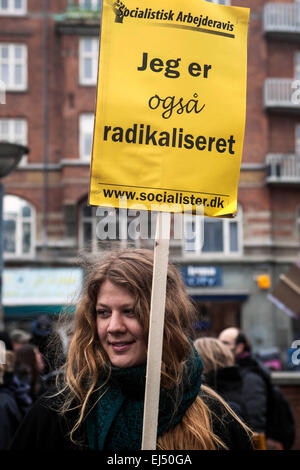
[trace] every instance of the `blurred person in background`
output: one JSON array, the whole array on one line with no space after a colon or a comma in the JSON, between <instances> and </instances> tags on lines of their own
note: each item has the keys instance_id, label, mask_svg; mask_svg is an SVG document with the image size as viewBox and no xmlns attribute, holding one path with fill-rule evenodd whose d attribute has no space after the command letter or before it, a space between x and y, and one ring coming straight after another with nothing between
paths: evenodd
<instances>
[{"instance_id":1,"label":"blurred person in background","mask_svg":"<svg viewBox=\"0 0 300 470\"><path fill-rule=\"evenodd\" d=\"M31 335L27 332L21 329L15 329L10 332L10 333L13 349L15 351L26 344L30 344L29 343L31 339Z\"/></svg>"},{"instance_id":2,"label":"blurred person in background","mask_svg":"<svg viewBox=\"0 0 300 470\"><path fill-rule=\"evenodd\" d=\"M42 315L32 322L32 336L31 343L37 348L42 357L38 359L43 361L43 374L41 378L43 391L47 390L55 384L56 378L60 368L64 362L67 351L67 346L58 328L50 318L46 315Z\"/></svg>"},{"instance_id":3,"label":"blurred person in background","mask_svg":"<svg viewBox=\"0 0 300 470\"><path fill-rule=\"evenodd\" d=\"M53 331L53 326L51 321L48 315L42 315L32 322L32 330L31 332L32 336L31 340L31 344L37 346L40 352L45 358L46 352L50 337Z\"/></svg>"},{"instance_id":4,"label":"blurred person in background","mask_svg":"<svg viewBox=\"0 0 300 470\"><path fill-rule=\"evenodd\" d=\"M256 432L266 434L267 416L267 383L258 371L259 366L257 360L251 355L251 346L247 337L237 328L232 327L224 330L219 334L219 339L224 345L228 347L234 356L236 364L240 367L240 371L243 379L243 397L246 404L250 427Z\"/></svg>"},{"instance_id":5,"label":"blurred person in background","mask_svg":"<svg viewBox=\"0 0 300 470\"><path fill-rule=\"evenodd\" d=\"M32 401L29 395L29 386L20 382L14 374L14 370L15 354L12 350L12 343L8 333L0 332L0 340L4 342L6 348L5 359L5 364L0 364L0 450L7 450L16 431L23 418L29 409L32 403Z\"/></svg>"},{"instance_id":6,"label":"blurred person in background","mask_svg":"<svg viewBox=\"0 0 300 470\"><path fill-rule=\"evenodd\" d=\"M65 338L60 331L53 328L52 332L49 336L47 344L44 350L43 360L45 366L43 370L42 380L44 392L45 391L55 386L57 377L61 372L62 367L65 362L68 348L68 344Z\"/></svg>"},{"instance_id":7,"label":"blurred person in background","mask_svg":"<svg viewBox=\"0 0 300 470\"><path fill-rule=\"evenodd\" d=\"M231 351L220 340L209 337L203 337L195 340L194 345L198 352L203 364L204 383L206 384L220 394L233 410L247 423L248 419L247 410L244 400L242 391L243 389L243 381L239 369L235 364L235 360Z\"/></svg>"},{"instance_id":8,"label":"blurred person in background","mask_svg":"<svg viewBox=\"0 0 300 470\"><path fill-rule=\"evenodd\" d=\"M30 344L26 344L18 349L15 354L16 355L15 366L15 373L19 380L24 383L30 386L29 392L33 403L43 391L42 380L42 375L44 368L44 364L42 356L37 347Z\"/></svg>"},{"instance_id":9,"label":"blurred person in background","mask_svg":"<svg viewBox=\"0 0 300 470\"><path fill-rule=\"evenodd\" d=\"M270 371L252 354L252 349L250 341L246 334L237 328L232 327L224 330L220 333L219 338L231 351L234 354L236 363L239 366L243 380L243 397L245 401L249 420L248 425L255 431L260 434L264 434L266 438L266 445L269 450L291 450L295 437L295 423L292 409L289 402L281 392L280 389L272 384L271 375Z\"/></svg>"},{"instance_id":10,"label":"blurred person in background","mask_svg":"<svg viewBox=\"0 0 300 470\"><path fill-rule=\"evenodd\" d=\"M0 331L0 341L3 341L5 345L6 350L11 351L13 351L13 344L10 335L7 331Z\"/></svg>"}]
</instances>

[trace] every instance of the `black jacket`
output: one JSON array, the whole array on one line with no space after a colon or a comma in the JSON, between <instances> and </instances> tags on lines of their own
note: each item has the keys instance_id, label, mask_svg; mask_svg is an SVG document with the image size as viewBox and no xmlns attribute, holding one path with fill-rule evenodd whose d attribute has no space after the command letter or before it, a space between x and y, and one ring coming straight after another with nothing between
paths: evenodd
<instances>
[{"instance_id":1,"label":"black jacket","mask_svg":"<svg viewBox=\"0 0 300 470\"><path fill-rule=\"evenodd\" d=\"M238 366L232 366L209 371L205 376L205 383L223 397L223 398L241 419L248 424L249 419L248 418L247 409L243 395L243 381Z\"/></svg>"},{"instance_id":2,"label":"black jacket","mask_svg":"<svg viewBox=\"0 0 300 470\"><path fill-rule=\"evenodd\" d=\"M0 387L0 450L4 450L8 449L11 441L20 423L31 405L31 400L29 396L29 388L27 385L23 384L12 374L4 374L4 383Z\"/></svg>"},{"instance_id":3,"label":"black jacket","mask_svg":"<svg viewBox=\"0 0 300 470\"><path fill-rule=\"evenodd\" d=\"M68 436L74 421L74 416L71 411L67 420L56 412L51 401L43 396L38 399L23 421L17 432L9 450L59 450L63 451L68 450L89 450L84 423L76 436L76 441L78 440L82 443L78 445L73 444ZM247 434L237 421L233 419L226 409L218 402L214 398L203 396L204 400L213 411L213 429L215 433L226 445L231 450L252 450L252 446ZM127 450L125 449L115 449L118 450Z\"/></svg>"},{"instance_id":4,"label":"black jacket","mask_svg":"<svg viewBox=\"0 0 300 470\"><path fill-rule=\"evenodd\" d=\"M20 423L22 418L20 411L15 400L12 396L5 392L4 393L0 388L0 450L4 450L8 449L10 442Z\"/></svg>"},{"instance_id":5,"label":"black jacket","mask_svg":"<svg viewBox=\"0 0 300 470\"><path fill-rule=\"evenodd\" d=\"M266 433L267 417L267 410L268 392L266 382L259 372L259 366L256 359L249 355L250 356L235 360L240 368L243 381L243 397L247 407L248 419L249 419L248 423L252 430L261 433Z\"/></svg>"}]
</instances>

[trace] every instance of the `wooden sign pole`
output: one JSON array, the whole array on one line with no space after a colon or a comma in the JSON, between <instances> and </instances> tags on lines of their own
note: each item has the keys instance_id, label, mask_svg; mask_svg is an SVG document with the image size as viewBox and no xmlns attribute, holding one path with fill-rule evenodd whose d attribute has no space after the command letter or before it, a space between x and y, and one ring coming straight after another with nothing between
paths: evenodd
<instances>
[{"instance_id":1,"label":"wooden sign pole","mask_svg":"<svg viewBox=\"0 0 300 470\"><path fill-rule=\"evenodd\" d=\"M157 220L155 245L154 252L154 260L151 301L149 330L146 381L144 411L143 431L142 442L142 450L156 450L159 399L163 337L165 305L166 290L167 272L169 253L170 225L170 213L159 212Z\"/></svg>"}]
</instances>

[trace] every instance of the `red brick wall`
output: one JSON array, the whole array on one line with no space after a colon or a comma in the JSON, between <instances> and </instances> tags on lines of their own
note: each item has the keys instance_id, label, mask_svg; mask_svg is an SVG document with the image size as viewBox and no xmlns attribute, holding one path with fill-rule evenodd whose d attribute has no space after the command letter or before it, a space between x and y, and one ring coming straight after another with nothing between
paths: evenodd
<instances>
[{"instance_id":1,"label":"red brick wall","mask_svg":"<svg viewBox=\"0 0 300 470\"><path fill-rule=\"evenodd\" d=\"M263 83L267 75L266 65L267 49L267 44L263 37L262 19L263 1L254 0L243 5L238 1L231 2L233 5L250 7L250 17L248 37L248 67L247 90L247 109L245 133L243 160L244 163L252 162L263 163L268 149L268 120L263 108L262 95L263 97Z\"/></svg>"},{"instance_id":2,"label":"red brick wall","mask_svg":"<svg viewBox=\"0 0 300 470\"><path fill-rule=\"evenodd\" d=\"M43 67L43 28L42 5L40 0L28 0L28 15L23 18L0 18L1 42L19 42L28 44L28 70L29 80L27 93L7 93L7 106L0 106L0 117L25 117L28 121L30 153L28 157L28 163L42 163L46 147L50 164L58 164L63 159L77 160L79 156L79 117L81 113L94 111L96 96L96 86L80 86L79 81L79 36L58 34L55 30L53 14L48 16L47 60L48 96L48 143L44 145L45 116L43 109L43 94L42 81L44 76ZM294 77L294 54L298 47L296 43L285 40L266 39L263 30L263 8L266 0L251 0L244 5L240 0L233 0L232 5L250 7L250 18L248 40L248 62L247 111L243 158L241 163L255 163L264 165L267 153L293 153L295 149L295 126L300 120L300 116L268 113L263 109L263 86L265 78L276 77ZM249 239L257 237L271 240L275 237L293 242L297 241L296 213L300 203L299 192L293 188L288 190L270 189L265 182L265 177L262 171L257 173L242 172L239 185L238 198L244 213L244 220L254 212L260 217L259 221L248 224L244 232ZM76 202L87 194L89 186L89 166L78 166L78 168L66 167L49 172L48 209L50 213L49 220L56 220L54 214L63 210L64 202ZM42 209L43 183L42 172L16 171L4 181L6 192L24 197L30 201L40 213ZM69 0L50 0L49 7L51 14L65 12ZM278 217L282 213L289 214L290 220L282 227ZM278 229L271 226L273 220L278 224ZM271 211L275 211L274 217L266 217ZM261 216L265 221L263 227Z\"/></svg>"},{"instance_id":3,"label":"red brick wall","mask_svg":"<svg viewBox=\"0 0 300 470\"><path fill-rule=\"evenodd\" d=\"M47 150L48 164L58 164L63 159L79 159L79 117L81 112L94 112L96 93L96 87L84 87L79 85L79 37L75 35L61 35L56 33L53 14L65 12L68 0L54 0L49 3L48 23L46 72L48 89L48 103L46 117L44 111L43 88L45 57L43 53L43 27L42 6L40 0L28 0L28 16L18 18L12 17L0 18L1 37L0 42L19 42L28 46L28 89L24 92L8 92L6 96L6 105L0 107L0 117L17 117L27 119L28 127L29 164L41 164L44 160L44 151ZM89 181L89 166L81 166L77 168L68 167L48 172L48 228L51 238L63 239L64 230L63 211L63 201L77 201L88 193ZM6 194L14 194L28 200L35 208L39 216L43 210L43 191L44 179L42 170L17 170L4 180ZM44 142L46 119L48 123L48 141ZM61 217L56 216L60 213Z\"/></svg>"}]
</instances>

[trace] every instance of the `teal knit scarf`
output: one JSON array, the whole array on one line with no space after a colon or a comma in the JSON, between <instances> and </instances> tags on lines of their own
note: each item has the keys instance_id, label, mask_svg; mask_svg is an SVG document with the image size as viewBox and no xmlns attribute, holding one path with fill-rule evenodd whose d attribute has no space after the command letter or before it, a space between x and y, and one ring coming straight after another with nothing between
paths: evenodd
<instances>
[{"instance_id":1,"label":"teal knit scarf","mask_svg":"<svg viewBox=\"0 0 300 470\"><path fill-rule=\"evenodd\" d=\"M88 440L90 449L116 451L141 449L144 405L144 397L146 374L146 365L127 368L113 368L109 382L97 392L96 404L86 418ZM183 383L179 389L179 395L161 388L159 403L158 429L157 436L162 435L167 430L177 425L198 395L201 383L202 365L199 355L193 347L193 354L186 363ZM104 382L99 381L98 385Z\"/></svg>"}]
</instances>

